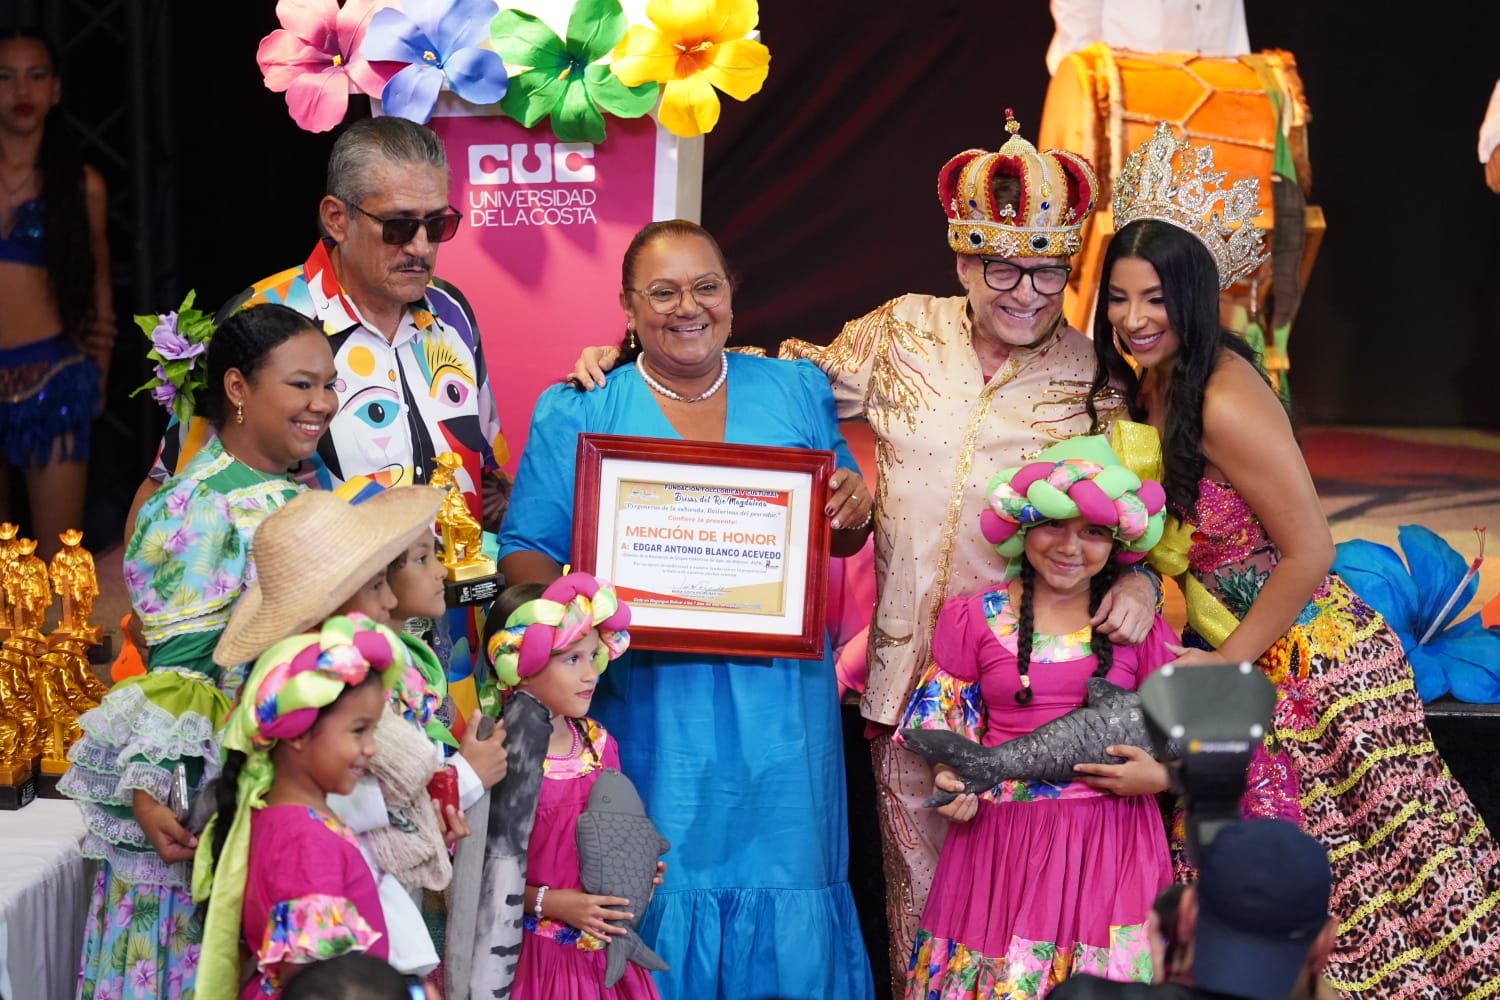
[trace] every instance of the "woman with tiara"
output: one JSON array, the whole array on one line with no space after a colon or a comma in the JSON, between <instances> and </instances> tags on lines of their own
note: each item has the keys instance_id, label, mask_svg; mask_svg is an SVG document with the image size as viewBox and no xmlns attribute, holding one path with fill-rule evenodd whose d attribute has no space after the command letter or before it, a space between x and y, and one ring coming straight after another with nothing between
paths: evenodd
<instances>
[{"instance_id":1,"label":"woman with tiara","mask_svg":"<svg viewBox=\"0 0 1500 1000\"><path fill-rule=\"evenodd\" d=\"M1252 660L1276 686L1277 699L1269 732L1250 765L1242 813L1293 820L1326 845L1335 879L1332 907L1340 933L1326 976L1343 993L1394 1000L1488 996L1500 980L1500 882L1496 846L1470 800L1436 752L1401 644L1386 622L1329 570L1335 552L1327 523L1286 414L1246 344L1219 324L1219 292L1260 266L1262 233L1249 220L1259 212L1254 178L1222 188L1209 150L1190 147L1165 124L1128 159L1113 192L1115 235L1104 260L1095 324L1096 392L1112 381L1127 386L1132 415L1154 426L1162 438L1161 476L1173 520L1151 560L1165 573L1179 577L1187 600L1189 649L1176 664Z\"/></svg>"}]
</instances>

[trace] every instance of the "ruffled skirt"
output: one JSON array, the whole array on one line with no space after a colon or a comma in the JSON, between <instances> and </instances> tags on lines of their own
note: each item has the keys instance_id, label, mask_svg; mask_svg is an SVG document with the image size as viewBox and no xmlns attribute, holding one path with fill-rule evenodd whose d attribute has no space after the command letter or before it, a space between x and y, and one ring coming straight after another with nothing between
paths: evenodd
<instances>
[{"instance_id":1,"label":"ruffled skirt","mask_svg":"<svg viewBox=\"0 0 1500 1000\"><path fill-rule=\"evenodd\" d=\"M1025 1000L1042 997L1067 976L1082 972L1117 981L1150 982L1151 964L1143 924L1156 895L1171 879L1166 837L1155 797L1092 796L1059 800L980 802L979 812L970 823L950 825L921 922L904 995L910 1000L966 1000L995 997Z\"/></svg>"},{"instance_id":2,"label":"ruffled skirt","mask_svg":"<svg viewBox=\"0 0 1500 1000\"><path fill-rule=\"evenodd\" d=\"M564 943L528 930L524 933L521 952L512 986L511 1000L657 1000L658 994L649 972L630 962L626 963L624 973L614 986L608 989L603 988L607 961L607 951L579 949L574 943Z\"/></svg>"}]
</instances>

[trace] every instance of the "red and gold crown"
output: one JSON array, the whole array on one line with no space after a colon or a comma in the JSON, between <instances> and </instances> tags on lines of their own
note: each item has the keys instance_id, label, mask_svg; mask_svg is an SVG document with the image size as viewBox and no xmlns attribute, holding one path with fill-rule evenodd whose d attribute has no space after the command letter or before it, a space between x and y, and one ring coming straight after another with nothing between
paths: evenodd
<instances>
[{"instance_id":1,"label":"red and gold crown","mask_svg":"<svg viewBox=\"0 0 1500 1000\"><path fill-rule=\"evenodd\" d=\"M1018 135L1019 127L1010 109L1006 109L1006 130L1011 136L998 152L970 149L948 160L938 175L938 196L948 218L948 237L951 248L958 253L999 257L1068 257L1081 248L1081 227L1094 207L1096 176L1087 159L1065 150L1040 151ZM1000 177L1013 177L1019 186L1018 205L997 205L993 183Z\"/></svg>"}]
</instances>

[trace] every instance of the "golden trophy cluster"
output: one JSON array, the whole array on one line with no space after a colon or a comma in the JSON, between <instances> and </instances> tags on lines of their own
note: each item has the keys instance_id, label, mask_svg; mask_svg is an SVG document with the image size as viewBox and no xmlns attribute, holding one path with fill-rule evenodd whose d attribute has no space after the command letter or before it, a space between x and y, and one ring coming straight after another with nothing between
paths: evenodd
<instances>
[{"instance_id":1,"label":"golden trophy cluster","mask_svg":"<svg viewBox=\"0 0 1500 1000\"><path fill-rule=\"evenodd\" d=\"M436 519L436 525L441 546L441 559L446 570L448 603L450 607L479 603L493 598L498 591L496 563L482 553L482 527L471 511L454 475L462 464L460 456L452 451L439 454L435 462L435 470L429 481L430 486L444 491L444 497Z\"/></svg>"},{"instance_id":2,"label":"golden trophy cluster","mask_svg":"<svg viewBox=\"0 0 1500 1000\"><path fill-rule=\"evenodd\" d=\"M40 786L44 795L68 769L67 751L81 734L77 718L97 705L108 688L89 667L88 649L100 641L102 630L88 622L99 589L92 554L80 547L82 532L71 529L60 534L63 546L48 565L35 554L36 541L18 537L17 525L0 522L0 685L0 809L17 809L29 802ZM43 632L55 593L61 604L58 626L48 635Z\"/></svg>"}]
</instances>

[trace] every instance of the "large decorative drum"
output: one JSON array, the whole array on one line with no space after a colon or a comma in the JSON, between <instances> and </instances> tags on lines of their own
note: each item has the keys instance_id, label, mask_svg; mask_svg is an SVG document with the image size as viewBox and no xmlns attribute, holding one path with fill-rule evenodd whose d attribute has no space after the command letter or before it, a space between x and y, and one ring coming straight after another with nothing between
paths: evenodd
<instances>
[{"instance_id":1,"label":"large decorative drum","mask_svg":"<svg viewBox=\"0 0 1500 1000\"><path fill-rule=\"evenodd\" d=\"M1213 146L1216 168L1233 177L1259 176L1263 213L1256 223L1269 230L1273 224L1272 173L1293 174L1305 198L1311 179L1307 150L1307 123L1310 117L1292 54L1276 49L1237 57L1207 57L1189 53L1141 53L1097 44L1065 57L1053 77L1046 96L1037 146L1077 151L1094 163L1100 185L1096 212L1085 225L1066 311L1073 325L1087 330L1105 244L1113 231L1109 205L1112 183L1130 152L1149 138L1158 121L1168 121L1187 141ZM1315 234L1309 233L1309 251L1315 250ZM1305 253L1304 268L1311 263L1312 252ZM1282 138L1278 171L1278 135Z\"/></svg>"}]
</instances>

